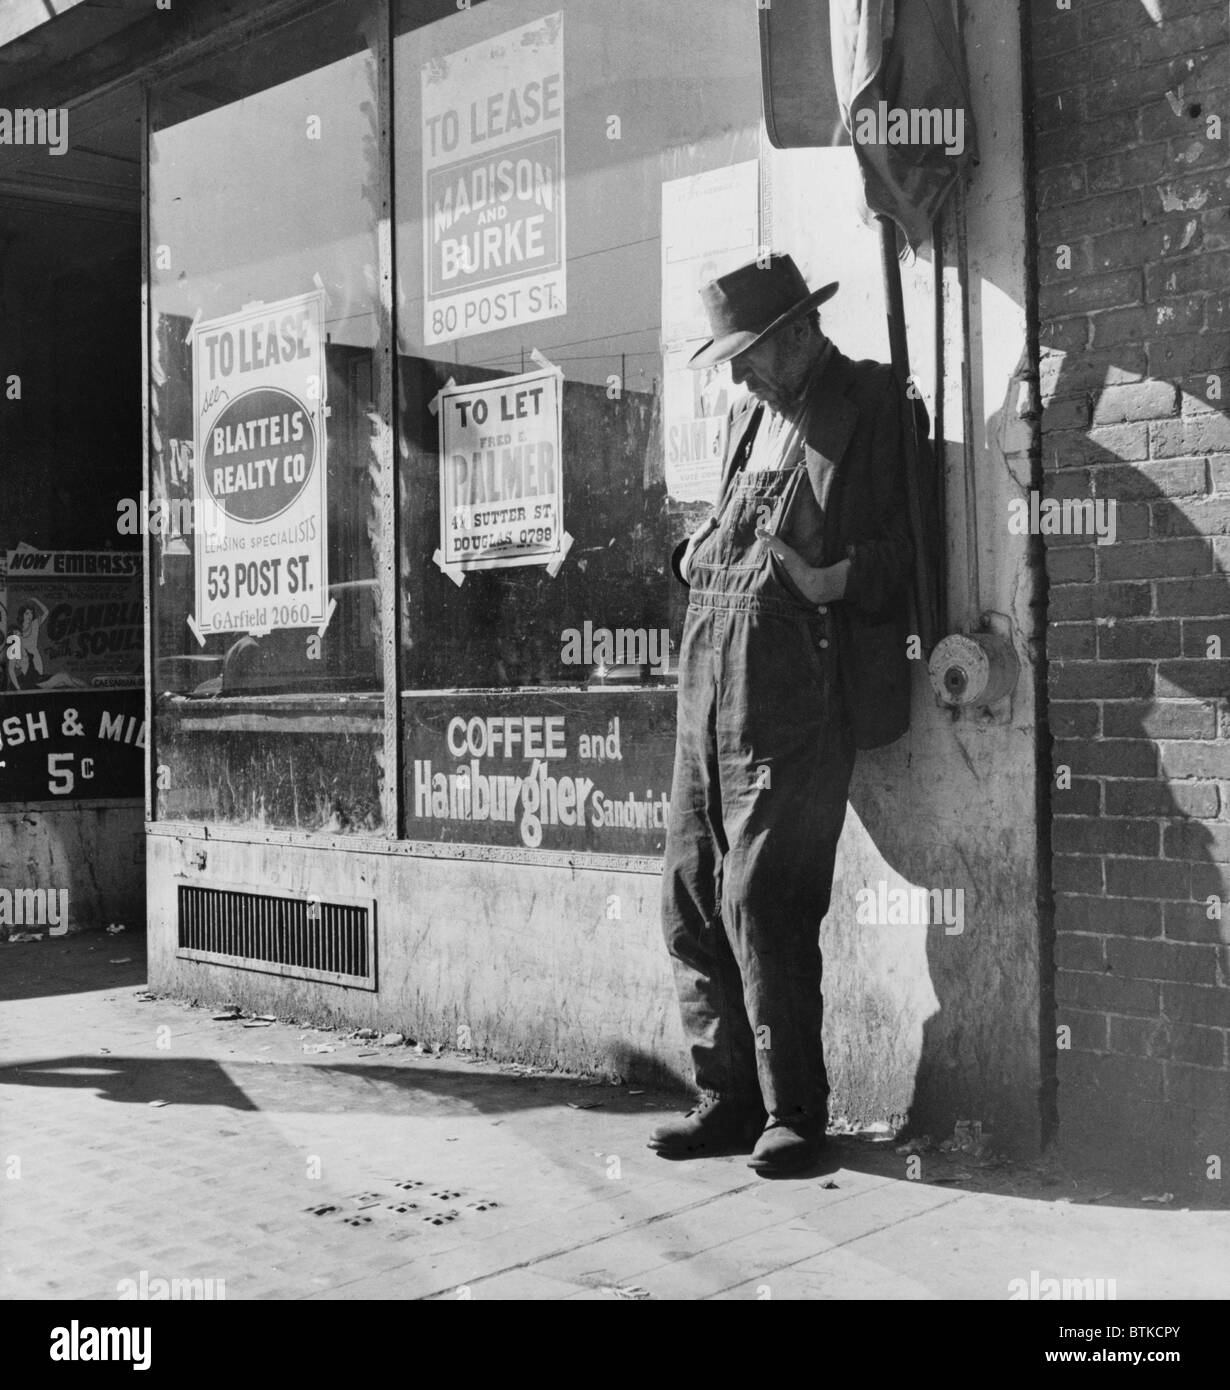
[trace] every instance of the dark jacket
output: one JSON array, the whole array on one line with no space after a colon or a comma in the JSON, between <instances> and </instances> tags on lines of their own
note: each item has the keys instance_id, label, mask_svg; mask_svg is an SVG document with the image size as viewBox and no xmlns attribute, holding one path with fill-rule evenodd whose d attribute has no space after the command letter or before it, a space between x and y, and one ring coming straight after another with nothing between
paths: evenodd
<instances>
[{"instance_id":1,"label":"dark jacket","mask_svg":"<svg viewBox=\"0 0 1230 1390\"><path fill-rule=\"evenodd\" d=\"M902 395L890 366L868 360L854 362L836 350L809 389L806 443L821 459L808 459L808 470L818 501L828 464L834 469L824 515L824 563L831 566L848 557L851 562L844 599L833 605L838 643L838 666L846 711L856 747L863 749L889 744L905 733L909 725L911 689L907 644L910 633L910 581L914 554L908 517L902 441ZM717 513L721 511L734 477L746 464L761 404L749 395L731 407ZM676 576L686 543L676 549L672 562Z\"/></svg>"}]
</instances>

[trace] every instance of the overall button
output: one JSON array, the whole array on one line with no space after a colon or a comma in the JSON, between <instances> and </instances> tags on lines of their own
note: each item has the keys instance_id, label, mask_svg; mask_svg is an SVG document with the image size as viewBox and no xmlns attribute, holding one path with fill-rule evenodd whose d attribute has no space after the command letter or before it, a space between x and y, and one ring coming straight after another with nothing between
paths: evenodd
<instances>
[{"instance_id":1,"label":"overall button","mask_svg":"<svg viewBox=\"0 0 1230 1390\"><path fill-rule=\"evenodd\" d=\"M818 644L821 649L827 649L830 644L828 639L821 639Z\"/></svg>"},{"instance_id":2,"label":"overall button","mask_svg":"<svg viewBox=\"0 0 1230 1390\"><path fill-rule=\"evenodd\" d=\"M817 612L821 615L827 615L829 611L828 606L818 606Z\"/></svg>"}]
</instances>

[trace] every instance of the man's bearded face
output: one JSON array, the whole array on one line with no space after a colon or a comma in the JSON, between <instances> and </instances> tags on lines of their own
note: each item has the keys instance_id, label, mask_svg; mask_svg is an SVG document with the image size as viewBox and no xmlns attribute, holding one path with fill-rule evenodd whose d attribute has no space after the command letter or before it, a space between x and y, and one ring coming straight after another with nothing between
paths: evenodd
<instances>
[{"instance_id":1,"label":"man's bearded face","mask_svg":"<svg viewBox=\"0 0 1230 1390\"><path fill-rule=\"evenodd\" d=\"M807 370L808 360L805 343L796 325L788 325L785 330L774 334L768 339L745 350L731 360L732 378L737 385L743 385L752 395L775 411L780 411L795 398Z\"/></svg>"}]
</instances>

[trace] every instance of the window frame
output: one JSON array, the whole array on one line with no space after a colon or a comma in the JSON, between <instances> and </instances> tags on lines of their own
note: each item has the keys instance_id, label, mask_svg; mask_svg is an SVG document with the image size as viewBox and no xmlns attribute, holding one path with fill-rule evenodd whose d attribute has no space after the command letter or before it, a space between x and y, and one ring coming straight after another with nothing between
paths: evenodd
<instances>
[{"instance_id":1,"label":"window frame","mask_svg":"<svg viewBox=\"0 0 1230 1390\"><path fill-rule=\"evenodd\" d=\"M381 750L383 773L380 791L382 830L345 835L291 829L252 831L223 822L178 821L156 818L157 740L153 662L152 542L148 532L143 538L145 649L145 824L148 832L202 834L224 831L227 838L345 846L384 845L401 839L401 745L396 668L398 646L396 581L398 530L393 367L396 338L395 324L392 204L392 0L369 0L374 18L369 34L375 70L378 127L379 207L376 222L378 335L373 352L373 399L378 432L372 443L372 454L379 460L381 552L376 572L382 628ZM157 86L247 40L267 37L333 5L336 0L274 0L273 4L240 17L199 40L145 66L139 73L142 118L141 147L142 480L147 496L153 496L152 399L150 375L153 320L150 269L152 107ZM273 699L354 699L353 692L314 692L309 698L289 694Z\"/></svg>"},{"instance_id":2,"label":"window frame","mask_svg":"<svg viewBox=\"0 0 1230 1390\"><path fill-rule=\"evenodd\" d=\"M380 793L383 824L380 831L341 835L327 830L253 827L219 821L156 819L157 735L152 663L151 538L144 535L144 571L146 714L145 829L149 833L203 843L209 840L373 852L441 860L504 862L596 872L661 873L662 851L646 854L553 848L531 848L472 842L406 839L407 803L405 780L405 698L421 692L403 692L400 569L402 495L399 464L398 306L396 300L395 118L397 97L394 58L397 18L394 0L370 0L374 18L367 35L375 64L379 171L379 204L376 222L378 335L373 355L374 455L379 458L381 550L375 576L380 583L383 777ZM149 495L153 460L150 366L153 324L150 276L150 154L153 129L152 110L155 87L240 43L269 36L328 7L334 0L273 0L155 56L125 76L141 89L142 132L141 209L142 418L142 478ZM624 688L641 696L670 697L673 711L674 679L665 685L640 684ZM577 686L511 687L505 692L577 693ZM319 692L313 700L345 699L345 694ZM439 18L424 7L423 24Z\"/></svg>"}]
</instances>

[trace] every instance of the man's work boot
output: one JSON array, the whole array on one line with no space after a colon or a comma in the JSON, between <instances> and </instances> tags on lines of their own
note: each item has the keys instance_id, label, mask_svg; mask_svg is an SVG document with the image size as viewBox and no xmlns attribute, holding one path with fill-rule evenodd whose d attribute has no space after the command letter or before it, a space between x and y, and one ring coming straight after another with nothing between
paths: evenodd
<instances>
[{"instance_id":1,"label":"man's work boot","mask_svg":"<svg viewBox=\"0 0 1230 1390\"><path fill-rule=\"evenodd\" d=\"M694 1108L681 1117L659 1126L650 1136L647 1146L665 1158L688 1158L727 1153L746 1153L752 1149L765 1122L765 1112L758 1102L739 1101L704 1092Z\"/></svg>"},{"instance_id":2,"label":"man's work boot","mask_svg":"<svg viewBox=\"0 0 1230 1390\"><path fill-rule=\"evenodd\" d=\"M808 1115L784 1120L771 1118L757 1142L748 1163L749 1167L767 1176L773 1176L801 1171L813 1165L821 1155L826 1142L825 1122L817 1117Z\"/></svg>"}]
</instances>

